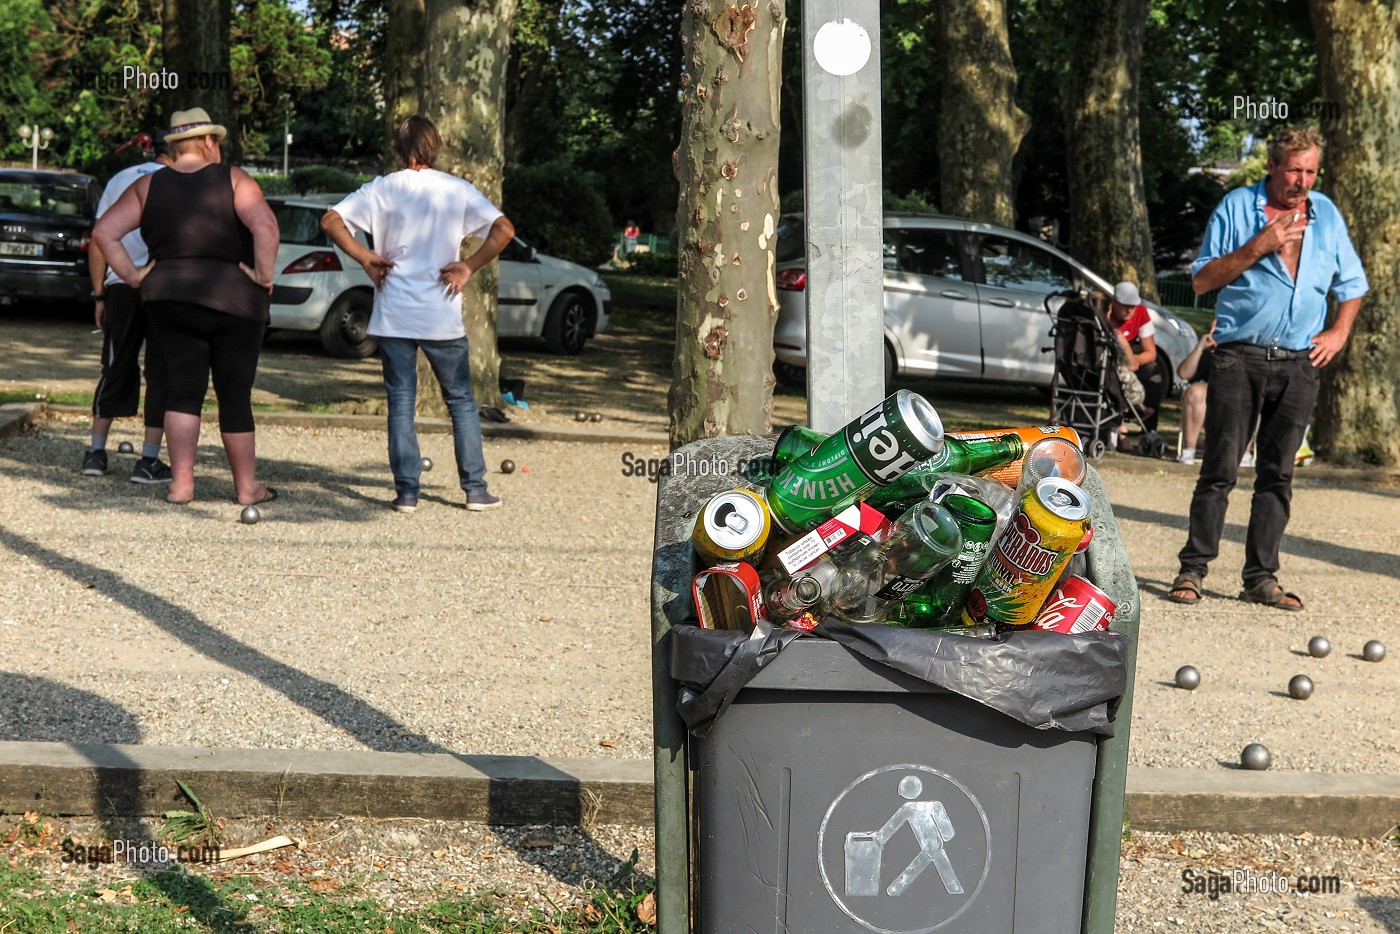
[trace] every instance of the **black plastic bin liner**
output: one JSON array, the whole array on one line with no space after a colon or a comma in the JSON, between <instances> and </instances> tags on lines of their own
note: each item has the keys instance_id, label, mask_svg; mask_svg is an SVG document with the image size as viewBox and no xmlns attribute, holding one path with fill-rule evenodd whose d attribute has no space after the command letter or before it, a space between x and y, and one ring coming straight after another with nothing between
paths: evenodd
<instances>
[{"instance_id":1,"label":"black plastic bin liner","mask_svg":"<svg viewBox=\"0 0 1400 934\"><path fill-rule=\"evenodd\" d=\"M967 697L1033 728L1113 735L1113 715L1127 685L1127 636L1112 632L1069 634L1034 630L1013 632L999 639L980 639L954 633L910 629L880 624L847 624L830 618L810 634L772 627L762 620L752 633L711 630L683 625L672 628L672 675L680 683L678 713L693 734L702 738L747 683L796 637L830 638L861 656L952 693Z\"/></svg>"}]
</instances>

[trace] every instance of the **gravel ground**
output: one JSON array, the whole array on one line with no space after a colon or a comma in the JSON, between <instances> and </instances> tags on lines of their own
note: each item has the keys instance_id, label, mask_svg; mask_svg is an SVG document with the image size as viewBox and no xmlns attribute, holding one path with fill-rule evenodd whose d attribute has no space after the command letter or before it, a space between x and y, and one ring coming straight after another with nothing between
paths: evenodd
<instances>
[{"instance_id":1,"label":"gravel ground","mask_svg":"<svg viewBox=\"0 0 1400 934\"><path fill-rule=\"evenodd\" d=\"M650 755L648 582L655 488L642 477L624 476L623 457L660 457L661 448L487 440L487 463L515 460L517 472L490 477L506 508L491 514L466 514L453 478L449 436L423 435L425 453L437 463L418 514L393 514L381 433L266 426L258 432L263 477L284 493L255 526L241 525L216 437L201 448L196 504L170 508L157 490L126 483L131 459L117 455L106 479L77 476L86 420L64 415L0 444L7 496L0 498L0 544L12 554L0 586L0 739L644 758ZM1356 658L1364 640L1377 637L1399 652L1400 544L1394 487L1346 487L1300 473L1282 577L1309 605L1294 615L1233 600L1242 547L1245 497L1239 496L1205 603L1183 608L1160 599L1175 570L1193 478L1183 471L1132 472L1111 457L1102 466L1144 601L1131 762L1140 765L1227 767L1251 740L1270 745L1276 769L1397 774L1395 657L1374 665ZM1135 834L1124 844L1120 931L1400 931L1395 843L1283 837ZM495 887L529 904L567 904L608 879L635 846L650 872L651 834L631 828L501 829L407 822L352 822L275 829L352 848L259 858L247 871L337 874L395 905ZM1295 875L1337 875L1344 890L1335 896L1183 894L1181 874L1281 868ZM1312 675L1318 692L1306 703L1286 698L1287 679L1300 671ZM1203 671L1196 693L1171 687L1171 673L1188 662ZM1304 645L1315 632L1328 635L1336 648L1327 660L1306 658ZM75 839L100 838L97 826L77 823ZM268 828L249 825L236 842L260 839Z\"/></svg>"}]
</instances>

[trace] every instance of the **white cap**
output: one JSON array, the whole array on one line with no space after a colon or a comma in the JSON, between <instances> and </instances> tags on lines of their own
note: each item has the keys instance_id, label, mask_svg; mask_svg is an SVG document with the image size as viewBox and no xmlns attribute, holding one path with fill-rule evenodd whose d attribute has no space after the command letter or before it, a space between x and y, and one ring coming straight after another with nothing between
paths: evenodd
<instances>
[{"instance_id":1,"label":"white cap","mask_svg":"<svg viewBox=\"0 0 1400 934\"><path fill-rule=\"evenodd\" d=\"M1114 287L1114 300L1120 304L1131 307L1135 307L1141 303L1141 297L1137 285L1129 281L1121 281Z\"/></svg>"}]
</instances>

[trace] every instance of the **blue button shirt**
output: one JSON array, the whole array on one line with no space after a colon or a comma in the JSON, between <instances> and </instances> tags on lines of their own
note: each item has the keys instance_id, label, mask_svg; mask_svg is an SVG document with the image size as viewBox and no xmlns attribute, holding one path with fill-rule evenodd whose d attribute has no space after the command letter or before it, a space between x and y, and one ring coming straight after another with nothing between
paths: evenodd
<instances>
[{"instance_id":1,"label":"blue button shirt","mask_svg":"<svg viewBox=\"0 0 1400 934\"><path fill-rule=\"evenodd\" d=\"M1332 291L1339 302L1363 296L1369 288L1363 266L1350 240L1344 219L1333 201L1321 193L1312 192L1308 200L1309 220L1302 243L1296 284L1276 251L1263 257L1219 292L1215 309L1217 324L1215 339L1221 343L1240 341L1292 350L1305 350L1325 327L1328 291ZM1226 195L1210 217L1199 256L1192 265L1193 277L1210 262L1242 247L1266 225L1266 179L1252 186L1235 189Z\"/></svg>"}]
</instances>

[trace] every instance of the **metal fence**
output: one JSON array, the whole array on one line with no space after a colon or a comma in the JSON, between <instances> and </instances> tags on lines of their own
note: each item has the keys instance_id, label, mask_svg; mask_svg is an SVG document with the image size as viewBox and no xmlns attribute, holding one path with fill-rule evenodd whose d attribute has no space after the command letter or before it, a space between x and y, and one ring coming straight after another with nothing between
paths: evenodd
<instances>
[{"instance_id":1,"label":"metal fence","mask_svg":"<svg viewBox=\"0 0 1400 934\"><path fill-rule=\"evenodd\" d=\"M1209 310L1214 308L1218 290L1209 292L1203 295L1197 295L1192 286L1190 276L1184 273L1170 273L1157 277L1158 303L1169 307L1199 309Z\"/></svg>"}]
</instances>

